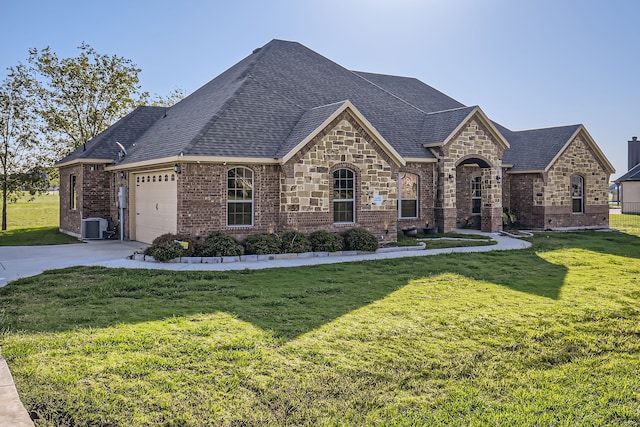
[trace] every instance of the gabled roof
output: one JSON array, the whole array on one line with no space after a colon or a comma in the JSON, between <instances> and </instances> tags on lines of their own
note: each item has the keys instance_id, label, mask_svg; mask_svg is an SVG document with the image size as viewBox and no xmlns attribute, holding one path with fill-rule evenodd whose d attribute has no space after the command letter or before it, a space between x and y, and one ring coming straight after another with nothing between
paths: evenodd
<instances>
[{"instance_id":1,"label":"gabled roof","mask_svg":"<svg viewBox=\"0 0 640 427\"><path fill-rule=\"evenodd\" d=\"M496 126L511 143L511 148L504 153L503 164L513 165L509 172L529 172L534 171L538 172L547 171L575 138L581 133L586 143L593 151L597 159L610 174L616 171L586 130L584 126L580 124L567 126L539 129L520 131L511 131L496 123Z\"/></svg>"},{"instance_id":2,"label":"gabled roof","mask_svg":"<svg viewBox=\"0 0 640 427\"><path fill-rule=\"evenodd\" d=\"M230 159L272 163L284 162L331 117L339 110L348 108L389 154L401 164L407 161L435 161L435 156L427 145L444 143L472 114L479 114L481 119L498 136L498 141L506 148L503 163L514 165L513 171L545 170L564 149L570 136L579 129L575 126L514 132L487 119L480 107L468 107L414 78L350 71L296 42L272 40L170 108L141 107L87 143L87 151L80 148L57 164L64 165L77 161L91 161L114 162L115 169L192 159ZM119 160L116 140L125 145L128 154ZM605 166L610 165L589 136L588 142L601 157Z\"/></svg>"},{"instance_id":3,"label":"gabled roof","mask_svg":"<svg viewBox=\"0 0 640 427\"><path fill-rule=\"evenodd\" d=\"M620 177L615 180L615 183L627 182L630 181L640 181L640 164L638 164L631 169L626 173Z\"/></svg>"},{"instance_id":4,"label":"gabled roof","mask_svg":"<svg viewBox=\"0 0 640 427\"><path fill-rule=\"evenodd\" d=\"M145 131L163 115L166 108L162 107L154 107L142 106L137 108L101 133L87 142L84 147L79 147L72 153L57 162L58 167L82 161L89 159L94 160L99 160L104 163L108 163L117 158L120 150L116 142L121 143L125 148L129 152L136 141Z\"/></svg>"},{"instance_id":5,"label":"gabled roof","mask_svg":"<svg viewBox=\"0 0 640 427\"><path fill-rule=\"evenodd\" d=\"M511 148L504 151L503 163L514 165L511 171L545 171L560 151L576 132L581 125L575 125L541 129L537 129L514 132L498 124L495 125L511 144Z\"/></svg>"}]
</instances>

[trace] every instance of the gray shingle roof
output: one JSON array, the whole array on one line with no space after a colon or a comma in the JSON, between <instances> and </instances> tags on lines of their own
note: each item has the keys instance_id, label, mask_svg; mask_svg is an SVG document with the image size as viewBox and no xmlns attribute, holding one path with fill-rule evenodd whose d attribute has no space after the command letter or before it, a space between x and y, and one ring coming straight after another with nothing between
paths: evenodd
<instances>
[{"instance_id":1,"label":"gray shingle roof","mask_svg":"<svg viewBox=\"0 0 640 427\"><path fill-rule=\"evenodd\" d=\"M617 183L629 181L640 181L640 164L638 164L631 169L626 173L614 181Z\"/></svg>"},{"instance_id":2,"label":"gray shingle roof","mask_svg":"<svg viewBox=\"0 0 640 427\"><path fill-rule=\"evenodd\" d=\"M317 107L306 111L298 121L293 129L279 149L275 154L276 159L283 157L293 149L302 141L307 137L335 112L343 106L345 102L338 102L338 103Z\"/></svg>"},{"instance_id":3,"label":"gray shingle roof","mask_svg":"<svg viewBox=\"0 0 640 427\"><path fill-rule=\"evenodd\" d=\"M453 109L464 107L463 104L415 78L395 76L356 71L353 72L400 98L428 113Z\"/></svg>"},{"instance_id":4,"label":"gray shingle roof","mask_svg":"<svg viewBox=\"0 0 640 427\"><path fill-rule=\"evenodd\" d=\"M59 161L58 163L64 163L75 160L84 159L116 159L120 150L115 141L120 142L125 148L127 152L131 151L133 145L142 134L164 114L166 108L162 107L154 107L142 106L137 108L101 133L86 143L86 151L82 145L73 152Z\"/></svg>"},{"instance_id":5,"label":"gray shingle roof","mask_svg":"<svg viewBox=\"0 0 640 427\"><path fill-rule=\"evenodd\" d=\"M83 158L116 159L118 151L115 140L125 144L129 154L119 162L125 164L177 156L249 157L270 159L283 157L314 130L346 101L350 101L402 157L430 159L435 157L423 144L444 141L475 107L468 107L414 78L350 71L298 43L273 40L233 66L169 109L146 107L136 110L87 144L87 151L77 150L62 161ZM503 163L515 165L513 170L543 170L578 128L574 126L514 132L497 124L498 129L512 146L505 151Z\"/></svg>"},{"instance_id":6,"label":"gray shingle roof","mask_svg":"<svg viewBox=\"0 0 640 427\"><path fill-rule=\"evenodd\" d=\"M421 138L424 143L430 143L443 142L456 128L476 107L464 107L456 109L431 113L426 115L422 125Z\"/></svg>"},{"instance_id":7,"label":"gray shingle roof","mask_svg":"<svg viewBox=\"0 0 640 427\"><path fill-rule=\"evenodd\" d=\"M520 131L511 131L501 125L495 124L498 129L510 143L510 147L504 151L503 164L513 164L514 166L510 171L517 171L544 170L580 127L582 125L576 125Z\"/></svg>"}]
</instances>

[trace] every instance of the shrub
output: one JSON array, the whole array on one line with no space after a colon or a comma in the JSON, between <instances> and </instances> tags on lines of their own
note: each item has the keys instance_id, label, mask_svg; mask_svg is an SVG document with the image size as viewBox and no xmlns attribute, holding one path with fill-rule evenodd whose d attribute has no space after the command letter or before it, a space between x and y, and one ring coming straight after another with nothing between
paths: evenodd
<instances>
[{"instance_id":1,"label":"shrub","mask_svg":"<svg viewBox=\"0 0 640 427\"><path fill-rule=\"evenodd\" d=\"M344 240L342 236L322 230L321 230L310 233L309 240L312 246L312 251L323 252L335 252L343 250L344 244Z\"/></svg>"},{"instance_id":2,"label":"shrub","mask_svg":"<svg viewBox=\"0 0 640 427\"><path fill-rule=\"evenodd\" d=\"M218 231L214 231L202 242L197 245L196 254L198 256L206 257L233 256L239 256L244 254L244 247L233 237Z\"/></svg>"},{"instance_id":3,"label":"shrub","mask_svg":"<svg viewBox=\"0 0 640 427\"><path fill-rule=\"evenodd\" d=\"M189 247L185 248L181 247L181 253L176 257L183 257L192 256L196 249L196 241L189 236L181 234L166 233L159 236L154 239L151 246L145 250L145 254L154 256L150 253L154 250L154 248L162 245L166 243L175 243L177 241L187 242Z\"/></svg>"},{"instance_id":4,"label":"shrub","mask_svg":"<svg viewBox=\"0 0 640 427\"><path fill-rule=\"evenodd\" d=\"M287 231L280 233L279 237L281 246L281 253L297 253L310 252L312 249L311 243L310 243L308 238L303 234L297 231Z\"/></svg>"},{"instance_id":5,"label":"shrub","mask_svg":"<svg viewBox=\"0 0 640 427\"><path fill-rule=\"evenodd\" d=\"M375 236L367 230L363 228L356 227L348 230L344 233L345 247L348 250L356 250L373 252L378 249L378 242Z\"/></svg>"},{"instance_id":6,"label":"shrub","mask_svg":"<svg viewBox=\"0 0 640 427\"><path fill-rule=\"evenodd\" d=\"M280 253L281 249L280 240L276 235L263 233L248 236L244 243L245 252L248 254L275 254Z\"/></svg>"},{"instance_id":7,"label":"shrub","mask_svg":"<svg viewBox=\"0 0 640 427\"><path fill-rule=\"evenodd\" d=\"M157 245L154 245L149 248L148 254L152 256L156 260L161 262L165 262L182 256L183 251L183 247L173 241L168 241Z\"/></svg>"}]
</instances>

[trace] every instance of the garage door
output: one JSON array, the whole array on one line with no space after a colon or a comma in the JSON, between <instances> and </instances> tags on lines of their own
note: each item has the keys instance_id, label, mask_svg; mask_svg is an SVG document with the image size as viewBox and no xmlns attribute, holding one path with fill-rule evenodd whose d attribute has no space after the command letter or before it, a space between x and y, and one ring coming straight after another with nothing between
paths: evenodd
<instances>
[{"instance_id":1,"label":"garage door","mask_svg":"<svg viewBox=\"0 0 640 427\"><path fill-rule=\"evenodd\" d=\"M136 187L135 194L135 240L150 243L157 237L166 233L176 233L177 227L177 192L176 177L173 170L165 170L133 175Z\"/></svg>"}]
</instances>

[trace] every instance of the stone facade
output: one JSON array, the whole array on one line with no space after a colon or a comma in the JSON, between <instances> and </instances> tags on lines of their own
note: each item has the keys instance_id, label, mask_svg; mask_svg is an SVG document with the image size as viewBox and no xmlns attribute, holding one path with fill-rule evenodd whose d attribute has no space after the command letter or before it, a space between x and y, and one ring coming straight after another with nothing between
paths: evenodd
<instances>
[{"instance_id":1,"label":"stone facade","mask_svg":"<svg viewBox=\"0 0 640 427\"><path fill-rule=\"evenodd\" d=\"M216 229L241 239L255 233L297 230L307 234L319 229L338 233L355 226L366 227L383 243L395 240L397 232L404 227L438 227L440 232L454 231L458 226L473 226L489 232L502 229L502 205L515 213L520 225L533 228L550 228L600 226L608 226L607 184L609 176L581 135L575 138L547 172L515 174L503 173L501 160L504 148L478 117L471 118L447 145L437 148L438 162L412 163L402 166L369 134L346 110L284 164L267 164L180 163L177 178L177 231L202 239ZM131 222L134 218L130 177L143 170L106 172L103 164L77 164L60 169L60 229L68 233L80 235L82 219L92 217L119 219L119 210L116 204L118 186L128 188L123 230L126 238L131 235ZM245 167L253 172L253 224L249 226L227 226L227 173L233 167ZM333 223L333 172L342 168L353 171L355 181L355 221L351 223ZM418 175L418 217L398 219L399 174L405 172ZM585 179L584 213L572 213L571 176L578 174ZM472 214L472 183L477 177L481 181L481 214ZM76 209L71 208L71 176L76 176Z\"/></svg>"},{"instance_id":2,"label":"stone facade","mask_svg":"<svg viewBox=\"0 0 640 427\"><path fill-rule=\"evenodd\" d=\"M482 206L480 218L480 225L483 231L497 231L502 229L502 187L495 177L502 176L502 165L501 161L504 149L498 142L496 137L482 123L478 117L472 117L468 122L449 143L440 148L439 183L437 202L439 208L436 212L438 227L446 232L454 231L458 225L466 222L471 216L467 211L466 204L471 202L464 198L469 195L467 189L469 184L467 175L462 168L468 164L477 164L482 166L482 182ZM457 206L459 202L463 204L459 210Z\"/></svg>"},{"instance_id":3,"label":"stone facade","mask_svg":"<svg viewBox=\"0 0 640 427\"><path fill-rule=\"evenodd\" d=\"M514 174L510 176L510 208L516 215L521 226L542 229L577 227L608 227L608 187L609 175L584 140L584 136L578 134L546 173ZM572 213L571 176L578 175L584 179L584 212Z\"/></svg>"}]
</instances>

